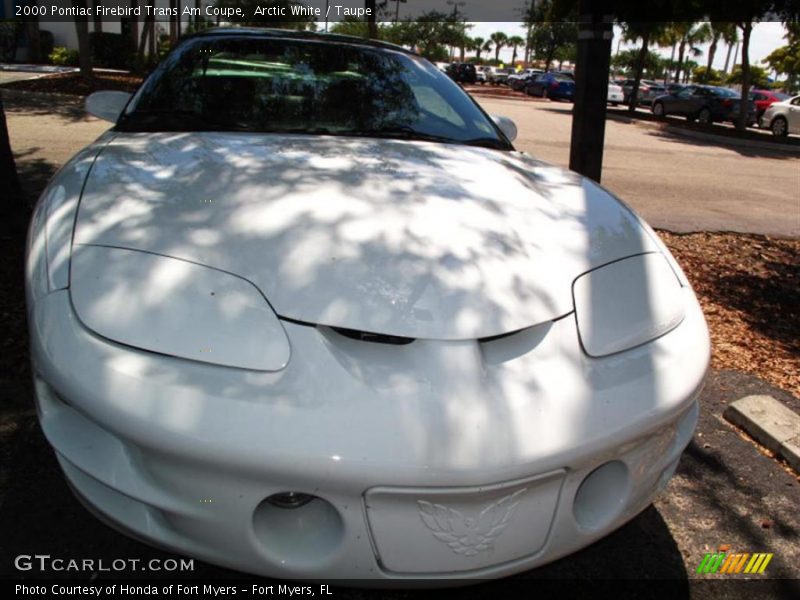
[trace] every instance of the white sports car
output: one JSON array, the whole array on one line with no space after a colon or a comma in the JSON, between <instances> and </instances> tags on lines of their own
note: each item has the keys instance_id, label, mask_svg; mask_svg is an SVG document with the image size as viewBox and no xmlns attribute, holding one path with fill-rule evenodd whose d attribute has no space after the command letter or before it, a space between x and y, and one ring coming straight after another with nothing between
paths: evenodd
<instances>
[{"instance_id":1,"label":"white sports car","mask_svg":"<svg viewBox=\"0 0 800 600\"><path fill-rule=\"evenodd\" d=\"M239 570L287 578L410 580L496 577L523 571L577 550L614 530L648 506L670 478L697 422L697 401L709 361L709 338L700 307L683 273L653 231L609 192L586 179L513 150L514 124L489 115L434 65L398 47L346 37L282 31L222 30L200 33L181 42L131 98L119 92L101 92L87 99L87 111L116 125L63 167L42 195L31 224L27 262L27 290L37 406L42 427L74 492L104 521L149 543Z\"/></svg>"}]
</instances>

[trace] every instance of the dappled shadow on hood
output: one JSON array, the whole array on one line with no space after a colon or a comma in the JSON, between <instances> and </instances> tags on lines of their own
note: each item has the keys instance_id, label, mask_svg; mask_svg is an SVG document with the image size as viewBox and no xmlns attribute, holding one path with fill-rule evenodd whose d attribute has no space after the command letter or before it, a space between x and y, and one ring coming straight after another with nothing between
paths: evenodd
<instances>
[{"instance_id":1,"label":"dappled shadow on hood","mask_svg":"<svg viewBox=\"0 0 800 600\"><path fill-rule=\"evenodd\" d=\"M95 164L82 197L75 242L137 249L196 262L245 277L259 288L279 315L308 322L417 338L466 339L507 333L568 313L572 305L570 286L575 276L599 264L652 249L651 242L632 215L602 190L576 176L522 155L459 145L324 136L172 133L120 135L105 148ZM587 205L594 207L587 219Z\"/></svg>"}]
</instances>

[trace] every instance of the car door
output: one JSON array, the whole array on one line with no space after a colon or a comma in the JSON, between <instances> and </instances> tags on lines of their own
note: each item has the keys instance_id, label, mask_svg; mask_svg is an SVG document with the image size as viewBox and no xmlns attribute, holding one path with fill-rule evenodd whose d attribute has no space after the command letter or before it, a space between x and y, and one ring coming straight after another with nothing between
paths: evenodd
<instances>
[{"instance_id":1,"label":"car door","mask_svg":"<svg viewBox=\"0 0 800 600\"><path fill-rule=\"evenodd\" d=\"M793 98L790 104L787 113L788 128L790 133L800 133L800 96Z\"/></svg>"},{"instance_id":2,"label":"car door","mask_svg":"<svg viewBox=\"0 0 800 600\"><path fill-rule=\"evenodd\" d=\"M685 115L691 114L692 100L696 88L692 86L688 86L665 98L665 103L666 109L670 114Z\"/></svg>"},{"instance_id":3,"label":"car door","mask_svg":"<svg viewBox=\"0 0 800 600\"><path fill-rule=\"evenodd\" d=\"M543 88L543 79L547 76L544 74L536 75L528 85L528 94L535 96L541 95L541 91Z\"/></svg>"}]
</instances>

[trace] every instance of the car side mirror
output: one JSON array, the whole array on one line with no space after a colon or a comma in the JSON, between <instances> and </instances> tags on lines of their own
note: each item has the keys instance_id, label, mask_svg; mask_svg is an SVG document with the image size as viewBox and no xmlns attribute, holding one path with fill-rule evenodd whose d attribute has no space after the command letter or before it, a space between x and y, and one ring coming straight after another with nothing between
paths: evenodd
<instances>
[{"instance_id":1,"label":"car side mirror","mask_svg":"<svg viewBox=\"0 0 800 600\"><path fill-rule=\"evenodd\" d=\"M500 129L509 141L512 142L516 139L518 132L517 128L513 120L507 117L498 115L491 115L491 118Z\"/></svg>"},{"instance_id":2,"label":"car side mirror","mask_svg":"<svg viewBox=\"0 0 800 600\"><path fill-rule=\"evenodd\" d=\"M100 91L91 94L86 98L85 105L86 112L91 115L110 122L115 123L124 109L131 97L131 94L118 91Z\"/></svg>"}]
</instances>

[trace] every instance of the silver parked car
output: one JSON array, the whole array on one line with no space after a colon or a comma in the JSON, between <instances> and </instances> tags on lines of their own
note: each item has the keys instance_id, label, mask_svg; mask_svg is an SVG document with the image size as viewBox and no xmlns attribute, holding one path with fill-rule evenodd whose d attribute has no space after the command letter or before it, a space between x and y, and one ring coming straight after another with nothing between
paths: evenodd
<instances>
[{"instance_id":1,"label":"silver parked car","mask_svg":"<svg viewBox=\"0 0 800 600\"><path fill-rule=\"evenodd\" d=\"M760 120L760 127L771 130L775 136L783 137L789 134L800 134L800 95L786 100L771 104L766 110Z\"/></svg>"}]
</instances>

